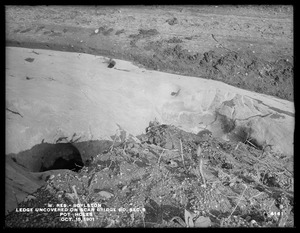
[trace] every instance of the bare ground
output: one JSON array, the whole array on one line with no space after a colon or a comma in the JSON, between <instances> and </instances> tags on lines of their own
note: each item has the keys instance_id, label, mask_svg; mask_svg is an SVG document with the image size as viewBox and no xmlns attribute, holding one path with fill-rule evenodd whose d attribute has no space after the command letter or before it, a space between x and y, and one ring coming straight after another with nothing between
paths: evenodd
<instances>
[{"instance_id":1,"label":"bare ground","mask_svg":"<svg viewBox=\"0 0 300 233\"><path fill-rule=\"evenodd\" d=\"M219 80L238 87L275 96L293 101L293 6L117 6L113 7L95 6L82 7L42 6L30 7L8 6L6 10L6 41L8 45L89 53L123 59L132 61L149 69Z\"/></svg>"}]
</instances>

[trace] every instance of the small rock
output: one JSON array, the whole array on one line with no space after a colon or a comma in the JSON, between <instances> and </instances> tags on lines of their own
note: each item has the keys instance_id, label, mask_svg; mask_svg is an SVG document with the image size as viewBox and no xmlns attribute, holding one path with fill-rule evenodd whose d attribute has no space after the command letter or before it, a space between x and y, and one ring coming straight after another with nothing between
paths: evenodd
<instances>
[{"instance_id":1,"label":"small rock","mask_svg":"<svg viewBox=\"0 0 300 233\"><path fill-rule=\"evenodd\" d=\"M257 222L255 220L251 220L250 225L251 226L257 226Z\"/></svg>"},{"instance_id":2,"label":"small rock","mask_svg":"<svg viewBox=\"0 0 300 233\"><path fill-rule=\"evenodd\" d=\"M99 194L100 196L105 198L108 199L112 197L113 196L115 196L113 194L106 191L100 191Z\"/></svg>"},{"instance_id":3,"label":"small rock","mask_svg":"<svg viewBox=\"0 0 300 233\"><path fill-rule=\"evenodd\" d=\"M113 68L116 64L117 63L113 60L110 60L108 67L109 68Z\"/></svg>"},{"instance_id":4,"label":"small rock","mask_svg":"<svg viewBox=\"0 0 300 233\"><path fill-rule=\"evenodd\" d=\"M128 143L127 148L130 149L134 147L134 144L132 143Z\"/></svg>"},{"instance_id":5,"label":"small rock","mask_svg":"<svg viewBox=\"0 0 300 233\"><path fill-rule=\"evenodd\" d=\"M178 22L177 18L173 17L175 18L169 19L166 21L169 25L173 25L178 24Z\"/></svg>"},{"instance_id":6,"label":"small rock","mask_svg":"<svg viewBox=\"0 0 300 233\"><path fill-rule=\"evenodd\" d=\"M248 222L252 219L251 218L250 216L247 216L245 220Z\"/></svg>"},{"instance_id":7,"label":"small rock","mask_svg":"<svg viewBox=\"0 0 300 233\"><path fill-rule=\"evenodd\" d=\"M197 219L194 224L195 227L210 227L211 225L211 221L209 217L205 217L201 216L198 218Z\"/></svg>"},{"instance_id":8,"label":"small rock","mask_svg":"<svg viewBox=\"0 0 300 233\"><path fill-rule=\"evenodd\" d=\"M24 200L24 202L25 202L36 199L36 197L32 195L28 195Z\"/></svg>"},{"instance_id":9,"label":"small rock","mask_svg":"<svg viewBox=\"0 0 300 233\"><path fill-rule=\"evenodd\" d=\"M68 198L72 200L75 200L76 198L76 197L75 193L66 193L65 197L66 196Z\"/></svg>"},{"instance_id":10,"label":"small rock","mask_svg":"<svg viewBox=\"0 0 300 233\"><path fill-rule=\"evenodd\" d=\"M173 167L178 167L177 161L176 163L173 159L172 161L171 159L170 164L169 166L175 168Z\"/></svg>"},{"instance_id":11,"label":"small rock","mask_svg":"<svg viewBox=\"0 0 300 233\"><path fill-rule=\"evenodd\" d=\"M96 35L99 31L99 29L96 29L95 32Z\"/></svg>"}]
</instances>

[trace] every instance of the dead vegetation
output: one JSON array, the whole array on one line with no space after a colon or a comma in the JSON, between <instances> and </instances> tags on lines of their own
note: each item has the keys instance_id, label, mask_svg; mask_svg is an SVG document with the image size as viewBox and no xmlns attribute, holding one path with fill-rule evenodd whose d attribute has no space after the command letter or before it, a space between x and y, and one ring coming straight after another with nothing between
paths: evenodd
<instances>
[{"instance_id":1,"label":"dead vegetation","mask_svg":"<svg viewBox=\"0 0 300 233\"><path fill-rule=\"evenodd\" d=\"M293 215L294 211L293 172L288 166L292 161L284 156L259 150L249 144L238 142L227 142L214 139L210 134L198 135L185 132L173 126L160 124L155 121L150 123L146 130L146 134L136 137L123 130L120 126L113 138L113 145L106 151L93 157L91 162L77 173L64 170L59 175L50 177L46 185L32 195L36 197L19 204L19 207L34 208L46 207L49 203L62 205L66 205L69 209L70 217L81 221L60 222L60 212L39 213L41 212L25 213L12 212L6 216L6 226L11 227L44 227L48 226L77 227L290 227L294 226ZM85 209L78 208L78 204L85 205ZM77 210L70 213L70 208ZM78 213L83 213L82 216L78 217Z\"/></svg>"}]
</instances>

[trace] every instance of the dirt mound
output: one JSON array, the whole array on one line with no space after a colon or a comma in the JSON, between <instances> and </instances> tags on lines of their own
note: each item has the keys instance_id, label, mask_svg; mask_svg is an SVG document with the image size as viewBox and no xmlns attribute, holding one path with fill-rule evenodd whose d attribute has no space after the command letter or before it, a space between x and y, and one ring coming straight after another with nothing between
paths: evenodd
<instances>
[{"instance_id":1,"label":"dirt mound","mask_svg":"<svg viewBox=\"0 0 300 233\"><path fill-rule=\"evenodd\" d=\"M173 47L159 41L153 42L149 48L156 53L152 58L146 59L141 59L137 56L136 60L141 62L144 66L159 70L166 70L188 75L222 81L228 84L248 90L266 94L293 101L294 92L293 91L293 64L287 59L279 59L275 61L268 61L258 57L250 51L243 52L230 50L223 47L203 53L190 52L178 44ZM177 39L174 36L173 40ZM174 43L169 41L167 43Z\"/></svg>"},{"instance_id":2,"label":"dirt mound","mask_svg":"<svg viewBox=\"0 0 300 233\"><path fill-rule=\"evenodd\" d=\"M293 163L281 155L267 152L263 153L250 145L240 143L226 142L213 138L209 132L202 133L198 135L185 132L173 126L160 124L155 121L150 123L146 130L146 134L135 137L121 128L115 136L112 146L101 154L94 155L88 164L77 173L70 171L51 176L45 185L17 206L19 211L13 211L6 216L6 227L86 227L164 227L203 226L222 227L241 226L254 227L293 226L294 203L293 184L293 170L288 166Z\"/></svg>"}]
</instances>

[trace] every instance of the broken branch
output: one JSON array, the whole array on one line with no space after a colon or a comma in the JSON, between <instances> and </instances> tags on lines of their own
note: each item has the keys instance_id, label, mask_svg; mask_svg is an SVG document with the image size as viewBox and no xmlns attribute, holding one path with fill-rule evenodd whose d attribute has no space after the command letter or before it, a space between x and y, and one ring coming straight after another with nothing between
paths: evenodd
<instances>
[{"instance_id":1,"label":"broken branch","mask_svg":"<svg viewBox=\"0 0 300 233\"><path fill-rule=\"evenodd\" d=\"M87 226L88 226L87 222L85 218L84 212L83 212L82 208L79 208L80 211L83 219L84 224ZM73 185L72 188L74 192L76 197L78 199L78 203L81 207L81 203L76 191L75 185Z\"/></svg>"},{"instance_id":2,"label":"broken branch","mask_svg":"<svg viewBox=\"0 0 300 233\"><path fill-rule=\"evenodd\" d=\"M206 188L206 181L204 176L203 167L203 159L201 154L202 152L202 150L199 144L197 151L197 155L199 159L199 172L202 178L204 188L205 186Z\"/></svg>"},{"instance_id":3,"label":"broken branch","mask_svg":"<svg viewBox=\"0 0 300 233\"><path fill-rule=\"evenodd\" d=\"M5 109L14 114L20 115L23 119L23 116L18 112L11 110L8 108Z\"/></svg>"},{"instance_id":4,"label":"broken branch","mask_svg":"<svg viewBox=\"0 0 300 233\"><path fill-rule=\"evenodd\" d=\"M181 155L184 167L185 167L184 156L183 155L183 151L182 142L180 138L180 145L181 151Z\"/></svg>"}]
</instances>

